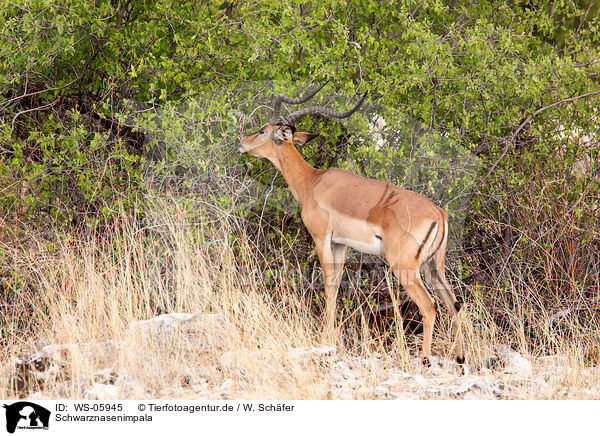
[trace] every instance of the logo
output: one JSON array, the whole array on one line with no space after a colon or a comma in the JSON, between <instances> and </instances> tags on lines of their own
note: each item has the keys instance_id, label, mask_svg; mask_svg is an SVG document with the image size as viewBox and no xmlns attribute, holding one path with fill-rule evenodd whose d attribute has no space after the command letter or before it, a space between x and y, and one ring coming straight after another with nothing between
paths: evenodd
<instances>
[{"instance_id":1,"label":"logo","mask_svg":"<svg viewBox=\"0 0 600 436\"><path fill-rule=\"evenodd\" d=\"M7 405L2 405L6 410L6 428L9 433L14 433L16 429L48 429L51 412L43 407L31 402L22 401Z\"/></svg>"}]
</instances>

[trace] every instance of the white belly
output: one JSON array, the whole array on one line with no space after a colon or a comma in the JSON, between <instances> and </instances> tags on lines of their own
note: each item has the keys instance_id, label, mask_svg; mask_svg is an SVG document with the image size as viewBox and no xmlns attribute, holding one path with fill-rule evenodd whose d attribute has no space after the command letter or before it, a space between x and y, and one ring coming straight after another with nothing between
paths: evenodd
<instances>
[{"instance_id":1,"label":"white belly","mask_svg":"<svg viewBox=\"0 0 600 436\"><path fill-rule=\"evenodd\" d=\"M364 253L384 256L384 246L382 241L379 237L374 236L371 241L361 241L348 238L340 237L336 237L335 234L332 238L332 242L340 244L346 245L359 251Z\"/></svg>"}]
</instances>

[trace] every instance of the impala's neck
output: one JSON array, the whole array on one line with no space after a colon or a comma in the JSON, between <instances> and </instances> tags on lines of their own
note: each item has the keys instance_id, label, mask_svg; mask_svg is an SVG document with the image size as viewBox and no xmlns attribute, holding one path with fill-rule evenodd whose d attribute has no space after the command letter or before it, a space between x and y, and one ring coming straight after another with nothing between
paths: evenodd
<instances>
[{"instance_id":1,"label":"impala's neck","mask_svg":"<svg viewBox=\"0 0 600 436\"><path fill-rule=\"evenodd\" d=\"M274 157L269 159L281 172L287 183L294 197L302 206L307 199L310 188L311 182L317 170L306 162L291 142L286 142L281 147L278 152Z\"/></svg>"}]
</instances>

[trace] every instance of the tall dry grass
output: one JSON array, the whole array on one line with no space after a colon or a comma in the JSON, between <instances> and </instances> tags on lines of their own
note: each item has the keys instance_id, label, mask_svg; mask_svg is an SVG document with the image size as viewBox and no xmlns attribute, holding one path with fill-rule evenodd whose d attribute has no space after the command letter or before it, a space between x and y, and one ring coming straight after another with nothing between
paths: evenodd
<instances>
[{"instance_id":1,"label":"tall dry grass","mask_svg":"<svg viewBox=\"0 0 600 436\"><path fill-rule=\"evenodd\" d=\"M15 358L26 355L46 344L80 344L130 340L129 345L116 347L116 358L109 363L104 355L93 361L75 353L67 364L70 379L81 383L55 384L44 387L43 396L81 398L97 372L107 368L135 379L145 388L131 391L129 397L192 397L195 391L181 386L205 383L209 388L227 382L237 392L236 397L314 399L328 398L329 368L325 361L295 362L283 357L292 349L336 344L339 356L380 354L405 370L419 372L423 370L410 358L417 353L418 340L396 326L392 343L360 317L356 329L339 328L336 337L324 339L321 334L321 319L309 310L305 290L298 288L302 282L298 265L284 261L276 277L277 289L267 288L262 279L261 255L245 233L243 223L232 219L211 223L193 223L175 201L158 202L146 225L124 215L114 227L99 234L68 234L57 232L48 237L26 236L21 244L3 242L4 263L11 271L10 279L3 282L4 300L0 322L2 333L0 397L15 397L9 382L11 365ZM176 341L167 348L159 344L132 345L127 327L133 322L170 312L223 314L233 327L225 343L197 353ZM523 337L525 314L518 311L510 313L511 324L501 331L496 325L482 296L474 288L463 312L467 359L475 367L500 343L518 344L519 350L529 357L546 354L543 344L534 349ZM587 342L552 336L554 349L567 358L573 367L584 368L586 354L599 349L600 330L597 325L589 326L578 339L587 338ZM444 357L452 357L452 344L448 318L443 313L438 319L434 342L434 353ZM354 342L347 340L350 329L355 336ZM524 301L516 304L525 310L529 302ZM358 348L350 346L357 341L362 345ZM403 325L398 318L395 326Z\"/></svg>"},{"instance_id":2,"label":"tall dry grass","mask_svg":"<svg viewBox=\"0 0 600 436\"><path fill-rule=\"evenodd\" d=\"M317 364L299 371L291 371L280 357L293 348L322 345L319 321L312 316L293 285L294 265L285 264L278 277L279 288L266 291L262 282L256 251L240 226L230 222L222 222L207 229L191 224L183 212L172 204L155 212L154 224L144 227L125 215L108 233L75 235L58 233L52 236L52 242L38 237L27 237L21 246L3 246L13 272L13 283L4 283L6 303L0 323L3 345L1 353L0 397L14 396L9 383L11 363L18 357L30 354L45 344L78 344L128 340L128 326L133 322L147 319L162 313L223 313L237 334L229 336L226 348L221 346L204 353L172 352L187 345L175 343L166 350L157 345L144 350L145 358L140 364L139 347L118 347L115 372L130 374L151 390L148 395L166 395L185 379L211 378L214 384L239 377L232 367L231 374L220 364L224 351L245 369L245 387L249 396L311 398L318 396L313 391L325 374ZM88 380L101 368L87 362L86 357L75 355L67 370L72 380L82 378ZM268 365L261 361L259 350L270 350ZM45 395L60 396L65 394L46 386ZM66 393L75 397L83 395L83 389ZM218 366L217 376L212 370Z\"/></svg>"}]
</instances>

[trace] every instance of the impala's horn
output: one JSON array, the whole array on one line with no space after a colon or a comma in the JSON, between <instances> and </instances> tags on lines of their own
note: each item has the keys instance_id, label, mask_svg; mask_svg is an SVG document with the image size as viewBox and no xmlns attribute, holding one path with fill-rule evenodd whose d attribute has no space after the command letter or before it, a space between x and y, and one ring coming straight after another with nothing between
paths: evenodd
<instances>
[{"instance_id":1,"label":"impala's horn","mask_svg":"<svg viewBox=\"0 0 600 436\"><path fill-rule=\"evenodd\" d=\"M281 103L295 104L293 105L301 104L309 100L321 90L327 83L326 81L325 83L304 97L296 98L295 99L281 94L276 95L273 102L273 114L270 124L277 124L283 121L280 115L281 107Z\"/></svg>"},{"instance_id":2,"label":"impala's horn","mask_svg":"<svg viewBox=\"0 0 600 436\"><path fill-rule=\"evenodd\" d=\"M290 114L283 120L283 124L295 126L297 122L302 116L312 114L319 114L327 117L343 119L348 117L355 113L358 110L365 100L367 94L365 93L356 105L351 109L345 112L338 112L330 108L322 106L314 106L302 109L295 111Z\"/></svg>"}]
</instances>

